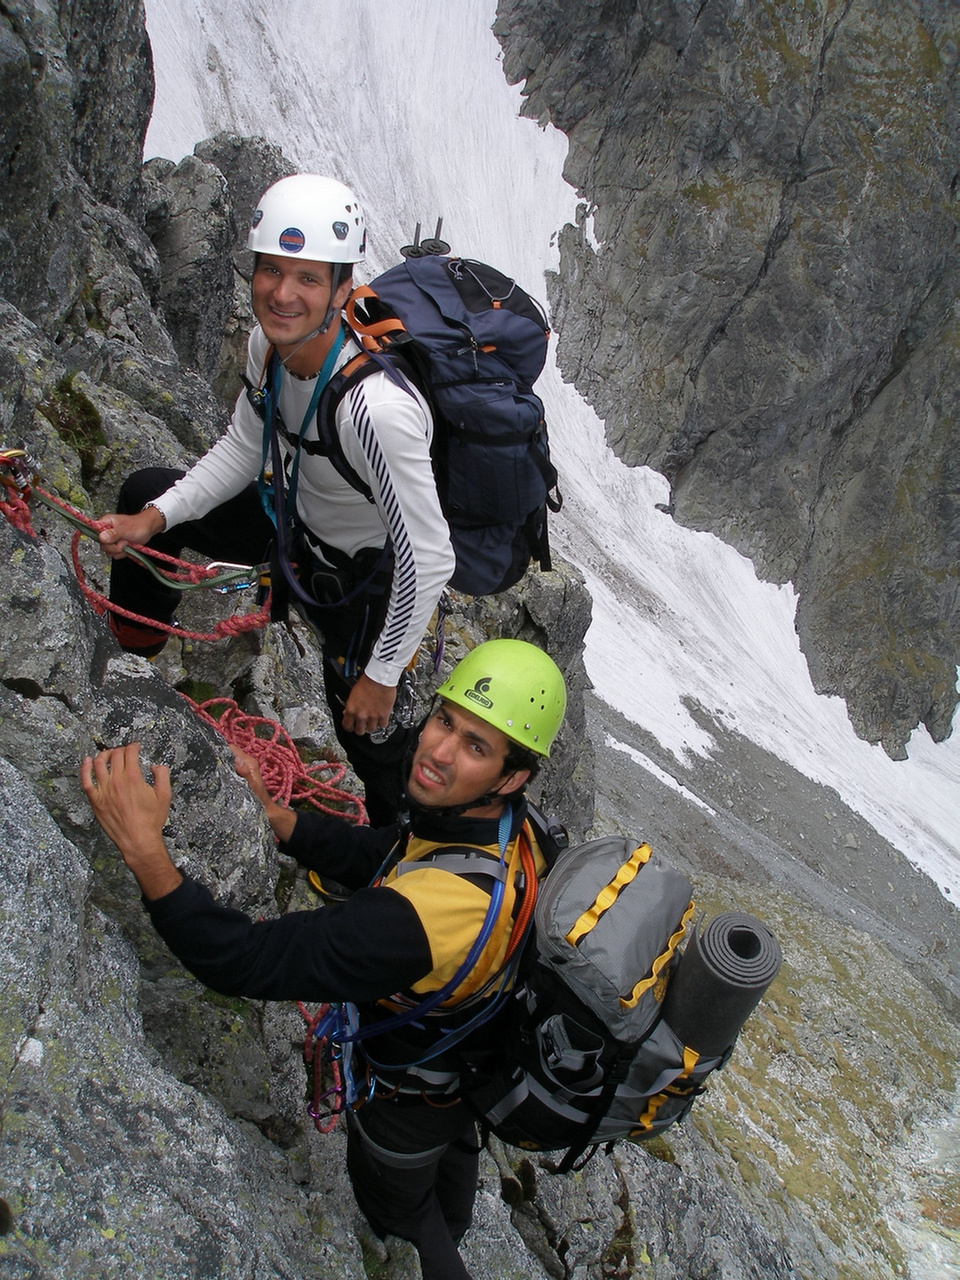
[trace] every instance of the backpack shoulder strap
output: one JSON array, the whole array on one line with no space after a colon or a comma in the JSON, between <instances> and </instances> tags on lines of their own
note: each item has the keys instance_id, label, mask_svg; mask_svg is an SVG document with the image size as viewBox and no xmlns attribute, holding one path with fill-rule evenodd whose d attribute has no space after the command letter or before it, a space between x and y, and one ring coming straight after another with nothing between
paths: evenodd
<instances>
[{"instance_id":1,"label":"backpack shoulder strap","mask_svg":"<svg viewBox=\"0 0 960 1280\"><path fill-rule=\"evenodd\" d=\"M382 302L374 289L366 284L355 288L347 301L344 310L349 325L362 348L368 352L384 352L392 346L402 344L404 336L409 337L402 320ZM358 303L362 309L362 313L358 315Z\"/></svg>"},{"instance_id":2,"label":"backpack shoulder strap","mask_svg":"<svg viewBox=\"0 0 960 1280\"><path fill-rule=\"evenodd\" d=\"M489 876L496 880L505 881L508 871L507 865L501 861L497 855L487 850L473 846L452 846L440 846L434 851L418 859L399 863L396 868L397 875L422 868L427 865L466 877L478 875Z\"/></svg>"},{"instance_id":3,"label":"backpack shoulder strap","mask_svg":"<svg viewBox=\"0 0 960 1280\"><path fill-rule=\"evenodd\" d=\"M325 388L318 407L317 418L318 442L304 444L305 450L328 458L342 478L370 502L374 501L372 491L348 460L344 451L336 421L337 410L348 393L366 378L379 372L387 372L408 394L412 394L406 378L420 389L421 383L412 364L397 351L381 354L362 351L345 364L330 380Z\"/></svg>"},{"instance_id":4,"label":"backpack shoulder strap","mask_svg":"<svg viewBox=\"0 0 960 1280\"><path fill-rule=\"evenodd\" d=\"M488 988L510 965L528 936L538 892L536 866L529 835L525 823L517 837L514 852L505 860L489 850L475 846L439 845L421 857L395 864L394 871L397 876L419 869L438 868L474 881L476 875L490 880L491 905L484 931L487 935L468 966L464 966L441 990L430 998L430 1003L443 1009L455 1008L471 996ZM511 933L506 952L498 964L495 958L500 954L508 927Z\"/></svg>"},{"instance_id":5,"label":"backpack shoulder strap","mask_svg":"<svg viewBox=\"0 0 960 1280\"><path fill-rule=\"evenodd\" d=\"M569 835L562 823L555 816L547 817L528 797L527 801L528 819L534 832L549 869L553 866L560 854L569 847Z\"/></svg>"},{"instance_id":6,"label":"backpack shoulder strap","mask_svg":"<svg viewBox=\"0 0 960 1280\"><path fill-rule=\"evenodd\" d=\"M376 366L365 353L360 353L344 365L331 379L324 391L318 406L317 417L318 440L315 448L316 452L328 458L342 478L369 502L374 502L372 491L348 460L343 448L336 422L336 415L338 407L352 387L377 370Z\"/></svg>"}]
</instances>

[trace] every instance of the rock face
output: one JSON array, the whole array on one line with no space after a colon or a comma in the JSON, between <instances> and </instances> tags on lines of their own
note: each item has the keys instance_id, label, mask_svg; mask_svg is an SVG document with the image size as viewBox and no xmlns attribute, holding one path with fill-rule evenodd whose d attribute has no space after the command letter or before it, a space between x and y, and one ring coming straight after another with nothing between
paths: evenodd
<instances>
[{"instance_id":1,"label":"rock face","mask_svg":"<svg viewBox=\"0 0 960 1280\"><path fill-rule=\"evenodd\" d=\"M651 465L671 481L674 518L687 526L713 531L752 558L761 577L794 583L800 595L797 627L817 690L844 696L856 732L901 759L912 728L922 723L938 742L949 734L957 700L959 507L958 503L957 238L959 151L956 6L943 2L771 5L755 0L697 5L660 0L620 3L501 0L496 27L509 80L524 83L525 113L558 126L570 139L566 176L584 198L579 225L565 229L551 297L562 369L605 419L609 442L624 462Z\"/></svg>"},{"instance_id":2,"label":"rock face","mask_svg":"<svg viewBox=\"0 0 960 1280\"><path fill-rule=\"evenodd\" d=\"M319 1136L304 1116L303 1015L293 1006L224 999L202 989L169 955L147 922L133 881L92 818L77 779L84 754L136 739L146 761L170 765L176 794L167 833L175 859L226 901L258 918L317 905L304 880L277 849L220 736L183 698L233 697L247 714L277 721L312 760L335 751L315 643L296 621L213 645L182 637L152 665L122 653L82 592L71 559L72 528L52 509L32 503L33 535L0 518L4 618L0 688L0 1274L13 1280L224 1280L417 1275L409 1246L375 1240L352 1206L340 1132ZM0 131L9 178L0 189L0 444L25 443L41 462L41 486L93 514L111 508L124 475L147 462L186 466L224 427L250 316L242 231L256 195L290 165L264 140L218 136L199 145L192 157L139 164L152 82L139 0L52 7L15 0L0 11ZM954 1030L927 986L866 935L825 922L793 898L764 895L751 880L739 905L765 915L788 942L785 975L748 1029L730 1069L677 1138L652 1149L624 1144L573 1178L551 1178L539 1161L497 1146L483 1156L476 1222L463 1247L471 1272L484 1277L772 1278L901 1275L903 1260L883 1218L891 1146L955 1087ZM570 712L539 796L581 838L594 823L594 750L587 730L582 650L591 604L578 573L563 563L490 601L455 599L439 675L424 651L419 670L424 698L468 646L497 633L545 644L568 676ZM185 632L206 633L226 612L253 604L198 594L180 609ZM100 556L86 539L77 554L86 577L103 577ZM727 908L729 883L707 889ZM901 1037L901 1009L914 1011Z\"/></svg>"}]
</instances>

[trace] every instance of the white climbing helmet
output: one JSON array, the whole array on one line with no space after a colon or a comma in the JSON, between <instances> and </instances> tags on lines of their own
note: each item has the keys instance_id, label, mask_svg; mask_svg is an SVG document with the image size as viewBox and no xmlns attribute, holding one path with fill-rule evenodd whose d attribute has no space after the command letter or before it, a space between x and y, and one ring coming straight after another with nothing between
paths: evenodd
<instances>
[{"instance_id":1,"label":"white climbing helmet","mask_svg":"<svg viewBox=\"0 0 960 1280\"><path fill-rule=\"evenodd\" d=\"M283 178L271 186L261 197L252 219L246 247L256 252L333 263L354 263L362 260L365 252L365 224L362 208L354 193L337 180L313 174L300 174Z\"/></svg>"}]
</instances>

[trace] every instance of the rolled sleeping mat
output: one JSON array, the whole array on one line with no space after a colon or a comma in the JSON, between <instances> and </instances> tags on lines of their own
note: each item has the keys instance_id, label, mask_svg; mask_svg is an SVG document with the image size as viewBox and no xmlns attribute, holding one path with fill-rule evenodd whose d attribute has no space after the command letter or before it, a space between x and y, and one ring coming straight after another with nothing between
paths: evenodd
<instances>
[{"instance_id":1,"label":"rolled sleeping mat","mask_svg":"<svg viewBox=\"0 0 960 1280\"><path fill-rule=\"evenodd\" d=\"M746 913L728 912L717 916L701 931L694 931L684 951L679 967L671 977L664 1002L662 1018L679 1039L703 1058L721 1055L733 1044L743 1025L780 969L783 956L777 939L761 921Z\"/></svg>"}]
</instances>

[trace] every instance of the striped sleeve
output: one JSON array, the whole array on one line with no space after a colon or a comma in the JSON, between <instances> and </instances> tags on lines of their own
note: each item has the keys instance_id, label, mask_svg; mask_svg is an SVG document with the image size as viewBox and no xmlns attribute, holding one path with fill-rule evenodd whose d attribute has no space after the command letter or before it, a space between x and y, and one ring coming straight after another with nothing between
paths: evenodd
<instances>
[{"instance_id":1,"label":"striped sleeve","mask_svg":"<svg viewBox=\"0 0 960 1280\"><path fill-rule=\"evenodd\" d=\"M455 561L447 525L439 503L430 458L432 419L422 397L409 395L384 374L368 377L353 387L337 409L337 424L345 454L352 465L367 482L394 547L395 563L390 599L384 624L365 671L371 679L385 685L395 685L419 644L438 599L454 569Z\"/></svg>"}]
</instances>

